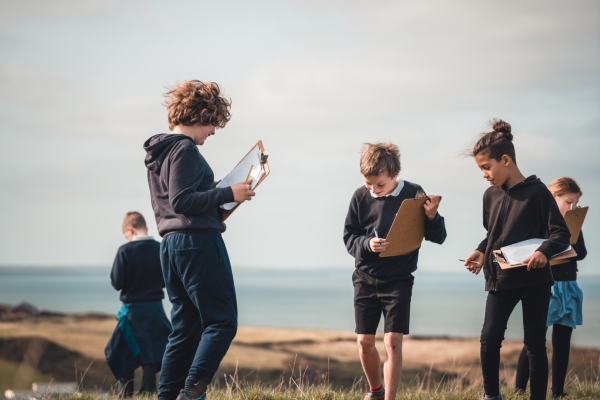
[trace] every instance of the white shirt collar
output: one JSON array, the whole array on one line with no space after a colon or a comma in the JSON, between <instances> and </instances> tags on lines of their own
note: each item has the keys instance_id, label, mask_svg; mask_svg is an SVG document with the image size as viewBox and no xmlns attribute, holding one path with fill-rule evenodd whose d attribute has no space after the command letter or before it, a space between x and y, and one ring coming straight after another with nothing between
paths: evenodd
<instances>
[{"instance_id":1,"label":"white shirt collar","mask_svg":"<svg viewBox=\"0 0 600 400\"><path fill-rule=\"evenodd\" d=\"M134 236L132 239L132 241L137 241L150 240L154 240L153 236L151 235L145 235L143 236Z\"/></svg>"},{"instance_id":2,"label":"white shirt collar","mask_svg":"<svg viewBox=\"0 0 600 400\"><path fill-rule=\"evenodd\" d=\"M401 191L404 185L404 180L400 178L398 178L398 184L394 191L391 193L385 196L381 196L384 197L388 197L390 196L397 197ZM379 197L377 196L376 196L371 190L370 192L371 196L375 198Z\"/></svg>"}]
</instances>

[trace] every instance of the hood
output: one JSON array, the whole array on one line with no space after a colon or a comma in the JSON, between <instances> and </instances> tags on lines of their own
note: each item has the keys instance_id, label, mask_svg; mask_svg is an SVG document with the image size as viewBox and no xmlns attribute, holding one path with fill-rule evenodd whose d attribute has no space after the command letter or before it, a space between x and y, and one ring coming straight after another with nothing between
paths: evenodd
<instances>
[{"instance_id":1,"label":"hood","mask_svg":"<svg viewBox=\"0 0 600 400\"><path fill-rule=\"evenodd\" d=\"M512 191L520 189L526 187L534 185L543 185L545 186L543 182L535 175L531 175L524 180L515 185L511 190ZM507 186L503 184L502 189L507 190Z\"/></svg>"},{"instance_id":2,"label":"hood","mask_svg":"<svg viewBox=\"0 0 600 400\"><path fill-rule=\"evenodd\" d=\"M148 170L160 176L160 171L165 158L169 155L171 150L176 144L182 140L188 140L193 141L190 137L182 134L157 134L148 139L143 146L147 154L145 158L145 164Z\"/></svg>"}]
</instances>

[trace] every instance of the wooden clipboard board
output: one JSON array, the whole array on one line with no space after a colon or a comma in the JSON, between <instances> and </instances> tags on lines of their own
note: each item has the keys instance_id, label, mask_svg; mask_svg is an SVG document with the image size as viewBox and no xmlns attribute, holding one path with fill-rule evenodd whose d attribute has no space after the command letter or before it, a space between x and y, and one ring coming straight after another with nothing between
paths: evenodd
<instances>
[{"instance_id":1,"label":"wooden clipboard board","mask_svg":"<svg viewBox=\"0 0 600 400\"><path fill-rule=\"evenodd\" d=\"M572 245L576 244L581 231L582 226L588 211L589 207L583 207L581 208L572 209L566 211L564 218L567 225L571 234L570 243ZM557 265L567 263L571 260L567 259L558 259L556 260L551 260L549 265Z\"/></svg>"},{"instance_id":2,"label":"wooden clipboard board","mask_svg":"<svg viewBox=\"0 0 600 400\"><path fill-rule=\"evenodd\" d=\"M525 266L528 264L521 264L511 265L507 263L502 256L501 250L496 250L492 252L495 253L496 259L500 261L498 263L501 269L507 269ZM578 255L572 247L570 250L550 258L550 264L553 265L552 262L556 261L567 260L563 262L568 262L568 258L569 259Z\"/></svg>"},{"instance_id":3,"label":"wooden clipboard board","mask_svg":"<svg viewBox=\"0 0 600 400\"><path fill-rule=\"evenodd\" d=\"M268 158L268 153L265 152L263 145L261 140L259 140L256 145L252 147L248 153L240 160L236 166L253 151L257 145L263 155L264 162L261 162L264 170L264 174L255 186L253 190L255 190L265 179L269 175L270 171L267 156ZM223 222L241 205L239 204L230 210L223 210Z\"/></svg>"},{"instance_id":4,"label":"wooden clipboard board","mask_svg":"<svg viewBox=\"0 0 600 400\"><path fill-rule=\"evenodd\" d=\"M379 257L390 257L408 254L420 248L425 234L425 211L423 206L430 197L421 197L423 198L408 199L404 200L394 220L386 239L390 244L384 252L379 253Z\"/></svg>"}]
</instances>

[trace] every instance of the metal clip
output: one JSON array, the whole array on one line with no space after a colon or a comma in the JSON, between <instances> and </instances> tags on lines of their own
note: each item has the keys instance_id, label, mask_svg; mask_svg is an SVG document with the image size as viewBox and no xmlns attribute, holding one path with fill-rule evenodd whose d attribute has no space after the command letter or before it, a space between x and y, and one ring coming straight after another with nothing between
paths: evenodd
<instances>
[{"instance_id":1,"label":"metal clip","mask_svg":"<svg viewBox=\"0 0 600 400\"><path fill-rule=\"evenodd\" d=\"M422 198L427 197L426 192L425 194L424 190L418 190L416 194L415 199L419 199Z\"/></svg>"},{"instance_id":2,"label":"metal clip","mask_svg":"<svg viewBox=\"0 0 600 400\"><path fill-rule=\"evenodd\" d=\"M269 153L265 151L261 151L261 161L260 159L261 164L263 164L267 163L267 158L268 160Z\"/></svg>"},{"instance_id":3,"label":"metal clip","mask_svg":"<svg viewBox=\"0 0 600 400\"><path fill-rule=\"evenodd\" d=\"M506 260L502 257L499 256L498 253L493 252L494 258L494 262L498 263L507 264Z\"/></svg>"}]
</instances>

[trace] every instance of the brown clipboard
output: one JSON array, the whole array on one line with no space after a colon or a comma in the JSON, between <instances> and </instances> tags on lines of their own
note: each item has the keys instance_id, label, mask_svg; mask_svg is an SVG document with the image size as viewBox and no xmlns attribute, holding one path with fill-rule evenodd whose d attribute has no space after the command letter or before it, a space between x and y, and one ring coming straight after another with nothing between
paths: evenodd
<instances>
[{"instance_id":1,"label":"brown clipboard","mask_svg":"<svg viewBox=\"0 0 600 400\"><path fill-rule=\"evenodd\" d=\"M390 244L384 252L379 253L379 257L390 257L408 254L420 248L425 234L425 210L423 206L430 197L421 197L423 198L407 199L403 201L390 229L386 239Z\"/></svg>"},{"instance_id":2,"label":"brown clipboard","mask_svg":"<svg viewBox=\"0 0 600 400\"><path fill-rule=\"evenodd\" d=\"M572 245L576 244L581 231L582 226L590 206L586 206L566 211L564 218L567 225L571 234L570 243ZM551 266L556 265L567 263L571 260L568 259L559 259L555 260L551 260L550 263Z\"/></svg>"},{"instance_id":3,"label":"brown clipboard","mask_svg":"<svg viewBox=\"0 0 600 400\"><path fill-rule=\"evenodd\" d=\"M502 256L501 250L496 250L492 252L494 253L499 265L501 269L507 269L525 266L528 264L520 264L512 265L508 264ZM555 261L567 260L568 263L568 259L578 255L572 247L571 249L567 251L557 255L550 258L550 264L553 265L552 262Z\"/></svg>"},{"instance_id":4,"label":"brown clipboard","mask_svg":"<svg viewBox=\"0 0 600 400\"><path fill-rule=\"evenodd\" d=\"M268 162L268 153L265 151L261 140L259 140L256 145L253 146L250 150L240 161L236 166L243 160L258 146L261 152L262 156L261 163L264 170L264 174L254 187L253 191L262 183L269 174L270 170ZM223 210L223 222L241 205L237 204L235 207L230 210Z\"/></svg>"}]
</instances>

